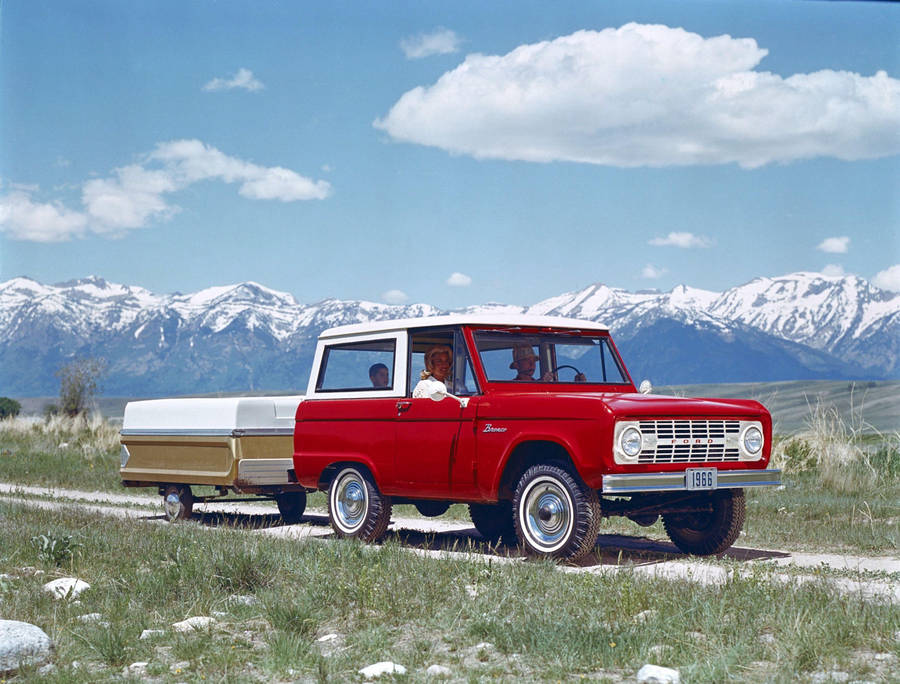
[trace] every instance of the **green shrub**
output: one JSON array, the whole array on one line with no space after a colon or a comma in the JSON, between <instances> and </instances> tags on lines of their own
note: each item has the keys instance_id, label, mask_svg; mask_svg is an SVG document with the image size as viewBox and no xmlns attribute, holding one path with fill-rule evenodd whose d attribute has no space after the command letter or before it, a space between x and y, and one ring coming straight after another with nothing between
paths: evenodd
<instances>
[{"instance_id":1,"label":"green shrub","mask_svg":"<svg viewBox=\"0 0 900 684\"><path fill-rule=\"evenodd\" d=\"M21 410L21 404L16 400L6 397L0 397L0 419L3 419L17 416Z\"/></svg>"}]
</instances>

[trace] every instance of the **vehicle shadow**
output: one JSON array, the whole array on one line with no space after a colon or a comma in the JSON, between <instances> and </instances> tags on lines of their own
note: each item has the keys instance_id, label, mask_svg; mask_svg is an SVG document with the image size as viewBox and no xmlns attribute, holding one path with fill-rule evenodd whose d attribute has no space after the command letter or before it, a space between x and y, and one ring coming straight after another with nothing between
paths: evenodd
<instances>
[{"instance_id":1,"label":"vehicle shadow","mask_svg":"<svg viewBox=\"0 0 900 684\"><path fill-rule=\"evenodd\" d=\"M383 539L414 550L479 554L487 557L528 558L520 547L487 542L473 526L449 531L426 531L402 528L390 528ZM582 568L624 565L646 565L693 557L682 552L671 542L623 534L601 534L593 551L572 565ZM225 527L254 530L283 527L287 525L279 514L255 514L224 512L204 512L194 511L191 520L208 527ZM739 547L732 547L718 557L744 562L789 557L789 552ZM330 526L328 515L304 514L300 524L323 528ZM318 537L328 539L334 536L329 534ZM154 516L158 520L164 516Z\"/></svg>"}]
</instances>

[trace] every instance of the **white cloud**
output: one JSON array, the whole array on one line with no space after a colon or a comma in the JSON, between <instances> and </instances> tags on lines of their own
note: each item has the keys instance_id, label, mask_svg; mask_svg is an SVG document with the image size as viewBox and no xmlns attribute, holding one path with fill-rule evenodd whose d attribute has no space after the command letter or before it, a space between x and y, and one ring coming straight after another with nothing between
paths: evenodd
<instances>
[{"instance_id":1,"label":"white cloud","mask_svg":"<svg viewBox=\"0 0 900 684\"><path fill-rule=\"evenodd\" d=\"M393 289L383 293L381 297L384 301L390 304L403 304L409 299L406 293L400 290Z\"/></svg>"},{"instance_id":2,"label":"white cloud","mask_svg":"<svg viewBox=\"0 0 900 684\"><path fill-rule=\"evenodd\" d=\"M846 272L842 265L830 264L825 266L822 270L822 274L829 277L842 277L846 275Z\"/></svg>"},{"instance_id":3,"label":"white cloud","mask_svg":"<svg viewBox=\"0 0 900 684\"><path fill-rule=\"evenodd\" d=\"M443 28L439 28L430 33L424 33L405 38L401 41L400 46L407 59L417 59L440 54L448 54L458 52L461 40L454 31Z\"/></svg>"},{"instance_id":4,"label":"white cloud","mask_svg":"<svg viewBox=\"0 0 900 684\"><path fill-rule=\"evenodd\" d=\"M466 287L472 284L472 278L469 276L459 272L455 272L450 275L446 281L447 285L455 287Z\"/></svg>"},{"instance_id":5,"label":"white cloud","mask_svg":"<svg viewBox=\"0 0 900 684\"><path fill-rule=\"evenodd\" d=\"M206 83L203 87L203 91L212 91L229 90L238 88L253 92L263 89L265 87L263 83L255 78L251 70L244 68L240 68L232 78L215 78Z\"/></svg>"},{"instance_id":6,"label":"white cloud","mask_svg":"<svg viewBox=\"0 0 900 684\"><path fill-rule=\"evenodd\" d=\"M68 209L56 202L41 204L30 200L36 189L18 187L0 199L0 231L15 239L38 241L64 240L90 233L111 236L121 235L128 230L144 227L154 220L167 219L180 210L166 200L168 196L200 181L215 180L231 184L240 183L238 193L245 198L287 202L327 198L331 192L331 185L325 181L315 181L283 167L265 167L230 156L197 140L177 140L159 144L138 163L115 169L109 177L92 179L81 184L83 212Z\"/></svg>"},{"instance_id":7,"label":"white cloud","mask_svg":"<svg viewBox=\"0 0 900 684\"><path fill-rule=\"evenodd\" d=\"M847 253L849 248L850 238L845 236L840 237L831 237L824 240L817 246L818 250L828 253L842 254Z\"/></svg>"},{"instance_id":8,"label":"white cloud","mask_svg":"<svg viewBox=\"0 0 900 684\"><path fill-rule=\"evenodd\" d=\"M668 269L663 267L659 268L648 263L642 270L641 274L642 278L649 279L658 279L668 273Z\"/></svg>"},{"instance_id":9,"label":"white cloud","mask_svg":"<svg viewBox=\"0 0 900 684\"><path fill-rule=\"evenodd\" d=\"M522 45L503 56L471 54L454 70L444 73L433 85L408 90L374 126L400 141L432 146L475 157L546 162L561 160L624 167L736 163L746 167L818 157L833 157L848 160L883 157L900 152L900 81L880 71L869 78L852 72L827 70L784 77L755 69L768 52L750 38L737 39L727 35L706 38L679 28L631 23L616 29L578 32L549 41Z\"/></svg>"},{"instance_id":10,"label":"white cloud","mask_svg":"<svg viewBox=\"0 0 900 684\"><path fill-rule=\"evenodd\" d=\"M712 242L709 238L702 236L697 236L689 232L670 232L666 237L662 238L658 237L650 240L647 243L653 246L672 246L682 248L706 248L711 246Z\"/></svg>"},{"instance_id":11,"label":"white cloud","mask_svg":"<svg viewBox=\"0 0 900 684\"><path fill-rule=\"evenodd\" d=\"M0 232L12 239L39 242L59 242L83 235L87 224L87 219L84 214L70 210L57 203L34 203L30 193L22 190L15 190L0 198Z\"/></svg>"},{"instance_id":12,"label":"white cloud","mask_svg":"<svg viewBox=\"0 0 900 684\"><path fill-rule=\"evenodd\" d=\"M882 289L900 293L900 264L896 264L876 274L872 281L874 285Z\"/></svg>"}]
</instances>

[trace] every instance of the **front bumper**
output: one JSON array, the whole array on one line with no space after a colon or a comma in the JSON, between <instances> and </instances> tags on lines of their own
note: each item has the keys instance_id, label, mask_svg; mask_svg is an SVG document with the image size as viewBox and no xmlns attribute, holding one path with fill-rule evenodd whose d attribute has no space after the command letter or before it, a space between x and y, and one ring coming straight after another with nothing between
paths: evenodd
<instances>
[{"instance_id":1,"label":"front bumper","mask_svg":"<svg viewBox=\"0 0 900 684\"><path fill-rule=\"evenodd\" d=\"M656 473L613 474L603 475L601 494L628 494L650 492L688 491L684 470L674 472ZM781 469L757 470L718 470L716 480L716 489L741 488L767 486L776 486L781 484Z\"/></svg>"}]
</instances>

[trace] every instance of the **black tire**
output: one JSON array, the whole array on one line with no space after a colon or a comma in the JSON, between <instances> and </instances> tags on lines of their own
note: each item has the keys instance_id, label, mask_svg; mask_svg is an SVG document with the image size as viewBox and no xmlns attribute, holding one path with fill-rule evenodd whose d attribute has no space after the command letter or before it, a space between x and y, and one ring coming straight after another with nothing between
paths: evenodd
<instances>
[{"instance_id":1,"label":"black tire","mask_svg":"<svg viewBox=\"0 0 900 684\"><path fill-rule=\"evenodd\" d=\"M509 546L517 546L518 542L514 525L512 511L512 505L510 501L500 501L495 504L479 504L473 503L469 504L469 511L473 524L481 536L491 543L496 543L500 541Z\"/></svg>"},{"instance_id":2,"label":"black tire","mask_svg":"<svg viewBox=\"0 0 900 684\"><path fill-rule=\"evenodd\" d=\"M392 504L390 497L383 496L368 471L357 466L348 466L339 471L329 487L328 506L329 519L336 535L342 538L356 538L366 542L375 542L383 537L390 522Z\"/></svg>"},{"instance_id":3,"label":"black tire","mask_svg":"<svg viewBox=\"0 0 900 684\"><path fill-rule=\"evenodd\" d=\"M190 487L187 485L168 485L164 491L163 498L164 513L169 522L176 522L180 520L189 519L192 514L192 509L194 501Z\"/></svg>"},{"instance_id":4,"label":"black tire","mask_svg":"<svg viewBox=\"0 0 900 684\"><path fill-rule=\"evenodd\" d=\"M442 515L448 511L451 503L444 501L419 501L414 504L418 512L425 517L437 517Z\"/></svg>"},{"instance_id":5,"label":"black tire","mask_svg":"<svg viewBox=\"0 0 900 684\"><path fill-rule=\"evenodd\" d=\"M305 491L297 492L283 492L276 495L276 502L281 516L285 523L290 524L296 523L301 520L307 504L307 495Z\"/></svg>"},{"instance_id":6,"label":"black tire","mask_svg":"<svg viewBox=\"0 0 900 684\"><path fill-rule=\"evenodd\" d=\"M738 537L743 527L745 516L745 501L743 489L730 489L717 491L701 498L699 502L712 504L712 511L686 514L672 514L663 516L664 528L671 541L681 550L688 554L701 555L719 554L731 547Z\"/></svg>"},{"instance_id":7,"label":"black tire","mask_svg":"<svg viewBox=\"0 0 900 684\"><path fill-rule=\"evenodd\" d=\"M598 493L582 482L580 478L559 465L551 464L538 464L525 471L518 483L513 501L515 530L521 543L530 553L573 561L578 559L590 552L596 544L602 517Z\"/></svg>"}]
</instances>

